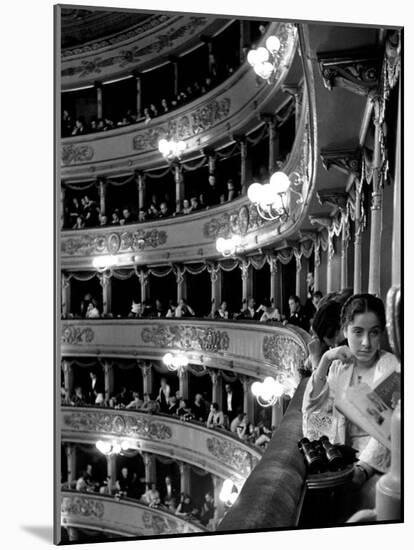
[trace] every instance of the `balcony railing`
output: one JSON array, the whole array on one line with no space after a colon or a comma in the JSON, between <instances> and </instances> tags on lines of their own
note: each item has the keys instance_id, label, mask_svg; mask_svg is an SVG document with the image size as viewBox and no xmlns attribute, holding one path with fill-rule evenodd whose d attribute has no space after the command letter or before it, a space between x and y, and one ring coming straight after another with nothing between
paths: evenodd
<instances>
[{"instance_id":1,"label":"balcony railing","mask_svg":"<svg viewBox=\"0 0 414 550\"><path fill-rule=\"evenodd\" d=\"M229 432L221 429L210 429L197 422L185 422L167 415L153 415L143 412L101 408L64 406L61 410L61 436L63 442L95 444L98 439L111 441L115 438L125 440L134 448L142 452L147 452L169 457L173 457L180 461L186 462L203 469L221 478L231 478L238 484L243 484L260 460L262 453L260 449L246 444Z\"/></svg>"},{"instance_id":2,"label":"balcony railing","mask_svg":"<svg viewBox=\"0 0 414 550\"><path fill-rule=\"evenodd\" d=\"M93 269L93 259L98 256L116 255L118 268L139 264L164 263L190 261L202 261L206 258L222 257L217 252L215 244L218 237L229 237L235 234L240 235L242 240L241 245L245 253L270 245L287 238L297 230L309 206L313 184L313 136L310 130L308 101L304 96L301 118L289 159L283 169L288 174L292 174L302 187L297 189L303 197L299 202L296 193L291 195L289 207L290 214L287 220L281 223L265 222L259 215L256 208L245 196L223 205L189 215L118 227L63 231L60 239L61 263L63 269Z\"/></svg>"},{"instance_id":3,"label":"balcony railing","mask_svg":"<svg viewBox=\"0 0 414 550\"><path fill-rule=\"evenodd\" d=\"M185 351L191 364L228 370L249 376L265 377L278 375L282 379L287 379L297 384L300 379L299 369L307 356L307 344L310 337L306 332L296 327L280 325L271 326L260 323L208 320L185 320L159 319L155 320L121 319L98 319L94 320L62 320L61 345L62 356L70 357L93 356L127 358L160 359L167 351Z\"/></svg>"},{"instance_id":4,"label":"balcony railing","mask_svg":"<svg viewBox=\"0 0 414 550\"><path fill-rule=\"evenodd\" d=\"M63 527L75 527L96 530L122 536L147 536L170 535L181 535L191 533L200 533L208 531L201 525L181 518L169 512L163 510L152 508L130 500L117 500L111 497L95 494L82 493L70 491L61 491L61 522Z\"/></svg>"}]
</instances>

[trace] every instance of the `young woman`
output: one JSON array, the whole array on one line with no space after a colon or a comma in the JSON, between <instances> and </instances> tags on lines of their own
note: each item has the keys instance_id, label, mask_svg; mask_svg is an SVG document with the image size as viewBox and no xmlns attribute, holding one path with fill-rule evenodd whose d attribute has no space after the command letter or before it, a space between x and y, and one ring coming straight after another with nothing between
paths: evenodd
<instances>
[{"instance_id":1,"label":"young woman","mask_svg":"<svg viewBox=\"0 0 414 550\"><path fill-rule=\"evenodd\" d=\"M390 454L388 450L340 413L335 407L335 399L340 397L351 385L364 384L371 386L382 376L399 369L399 363L394 355L381 349L381 340L385 326L385 316L384 305L380 299L370 294L360 294L349 297L341 310L341 326L347 344L331 348L324 352L316 369L309 380L304 396L303 407L304 434L312 440L326 434L332 442L350 445L358 451L358 461L354 467L353 485L359 488L371 478L368 500L372 499L374 484L379 474L385 472L389 466Z\"/></svg>"}]
</instances>

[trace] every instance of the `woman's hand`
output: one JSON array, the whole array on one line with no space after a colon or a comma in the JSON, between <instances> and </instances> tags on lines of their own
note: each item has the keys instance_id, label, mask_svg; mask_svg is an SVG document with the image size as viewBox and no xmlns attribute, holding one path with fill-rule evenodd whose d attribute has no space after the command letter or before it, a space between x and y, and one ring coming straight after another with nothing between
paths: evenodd
<instances>
[{"instance_id":1,"label":"woman's hand","mask_svg":"<svg viewBox=\"0 0 414 550\"><path fill-rule=\"evenodd\" d=\"M325 352L324 356L329 362L333 362L335 360L339 360L346 364L350 364L354 362L354 357L350 350L348 346L343 345L331 349Z\"/></svg>"}]
</instances>

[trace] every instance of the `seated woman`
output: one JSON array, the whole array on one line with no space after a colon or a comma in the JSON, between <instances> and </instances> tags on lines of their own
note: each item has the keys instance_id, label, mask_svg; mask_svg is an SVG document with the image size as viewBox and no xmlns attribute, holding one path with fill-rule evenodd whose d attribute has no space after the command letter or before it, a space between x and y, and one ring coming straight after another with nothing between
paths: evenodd
<instances>
[{"instance_id":1,"label":"seated woman","mask_svg":"<svg viewBox=\"0 0 414 550\"><path fill-rule=\"evenodd\" d=\"M184 517L190 515L193 509L193 504L192 504L190 496L182 493L181 497L180 502L177 507L175 513L176 515Z\"/></svg>"},{"instance_id":2,"label":"seated woman","mask_svg":"<svg viewBox=\"0 0 414 550\"><path fill-rule=\"evenodd\" d=\"M258 312L260 309L263 313L260 318L260 322L267 322L276 321L281 322L282 320L281 314L279 308L273 306L269 299L265 299L260 307L259 306Z\"/></svg>"},{"instance_id":3,"label":"seated woman","mask_svg":"<svg viewBox=\"0 0 414 550\"><path fill-rule=\"evenodd\" d=\"M336 400L351 386L365 384L371 387L381 376L399 369L399 363L394 355L381 349L381 340L385 326L385 316L384 305L380 299L370 294L353 295L345 302L341 312L341 327L347 344L332 348L324 352L308 383L303 399L303 434L311 440L327 435L331 442L350 445L358 451L358 462L354 465L353 488L361 490L359 496L355 496L353 504L360 508L373 508L376 481L389 467L390 452L366 432L350 421L335 408Z\"/></svg>"},{"instance_id":4,"label":"seated woman","mask_svg":"<svg viewBox=\"0 0 414 550\"><path fill-rule=\"evenodd\" d=\"M191 420L195 417L194 416L193 413L186 399L181 398L179 404L180 402L180 405L176 412L176 413L181 419L186 421Z\"/></svg>"},{"instance_id":5,"label":"seated woman","mask_svg":"<svg viewBox=\"0 0 414 550\"><path fill-rule=\"evenodd\" d=\"M211 404L210 411L206 424L208 428L224 428L224 417L223 412L219 410L219 405L215 402Z\"/></svg>"},{"instance_id":6,"label":"seated woman","mask_svg":"<svg viewBox=\"0 0 414 550\"><path fill-rule=\"evenodd\" d=\"M145 493L143 495L141 499L144 503L151 507L155 507L159 505L161 501L160 498L160 494L156 487L156 483L150 483L149 487Z\"/></svg>"}]
</instances>

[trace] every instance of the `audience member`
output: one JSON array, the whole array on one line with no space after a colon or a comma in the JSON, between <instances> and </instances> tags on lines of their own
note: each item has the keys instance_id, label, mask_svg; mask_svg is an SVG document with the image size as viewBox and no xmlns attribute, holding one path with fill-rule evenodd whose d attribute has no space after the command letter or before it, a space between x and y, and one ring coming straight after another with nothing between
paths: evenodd
<instances>
[{"instance_id":1,"label":"audience member","mask_svg":"<svg viewBox=\"0 0 414 550\"><path fill-rule=\"evenodd\" d=\"M300 299L295 295L290 296L288 301L289 307L289 315L286 321L284 321L284 324L291 324L299 327L305 330L309 330L309 320L307 316L300 303Z\"/></svg>"},{"instance_id":2,"label":"audience member","mask_svg":"<svg viewBox=\"0 0 414 550\"><path fill-rule=\"evenodd\" d=\"M162 377L160 381L160 387L158 393L157 399L156 399L160 404L160 411L164 413L168 411L169 405L169 400L171 392L171 389L165 377Z\"/></svg>"},{"instance_id":3,"label":"audience member","mask_svg":"<svg viewBox=\"0 0 414 550\"><path fill-rule=\"evenodd\" d=\"M199 392L195 396L195 398L191 409L193 413L195 420L202 422L206 421L207 414L205 401L204 401L202 396Z\"/></svg>"},{"instance_id":4,"label":"audience member","mask_svg":"<svg viewBox=\"0 0 414 550\"><path fill-rule=\"evenodd\" d=\"M210 412L206 424L208 428L224 428L224 417L223 413L219 408L218 403L214 402L213 402L210 407Z\"/></svg>"},{"instance_id":5,"label":"audience member","mask_svg":"<svg viewBox=\"0 0 414 550\"><path fill-rule=\"evenodd\" d=\"M140 398L138 392L132 392L133 399L132 400L125 408L127 409L131 409L138 410L142 408L143 402Z\"/></svg>"}]
</instances>

